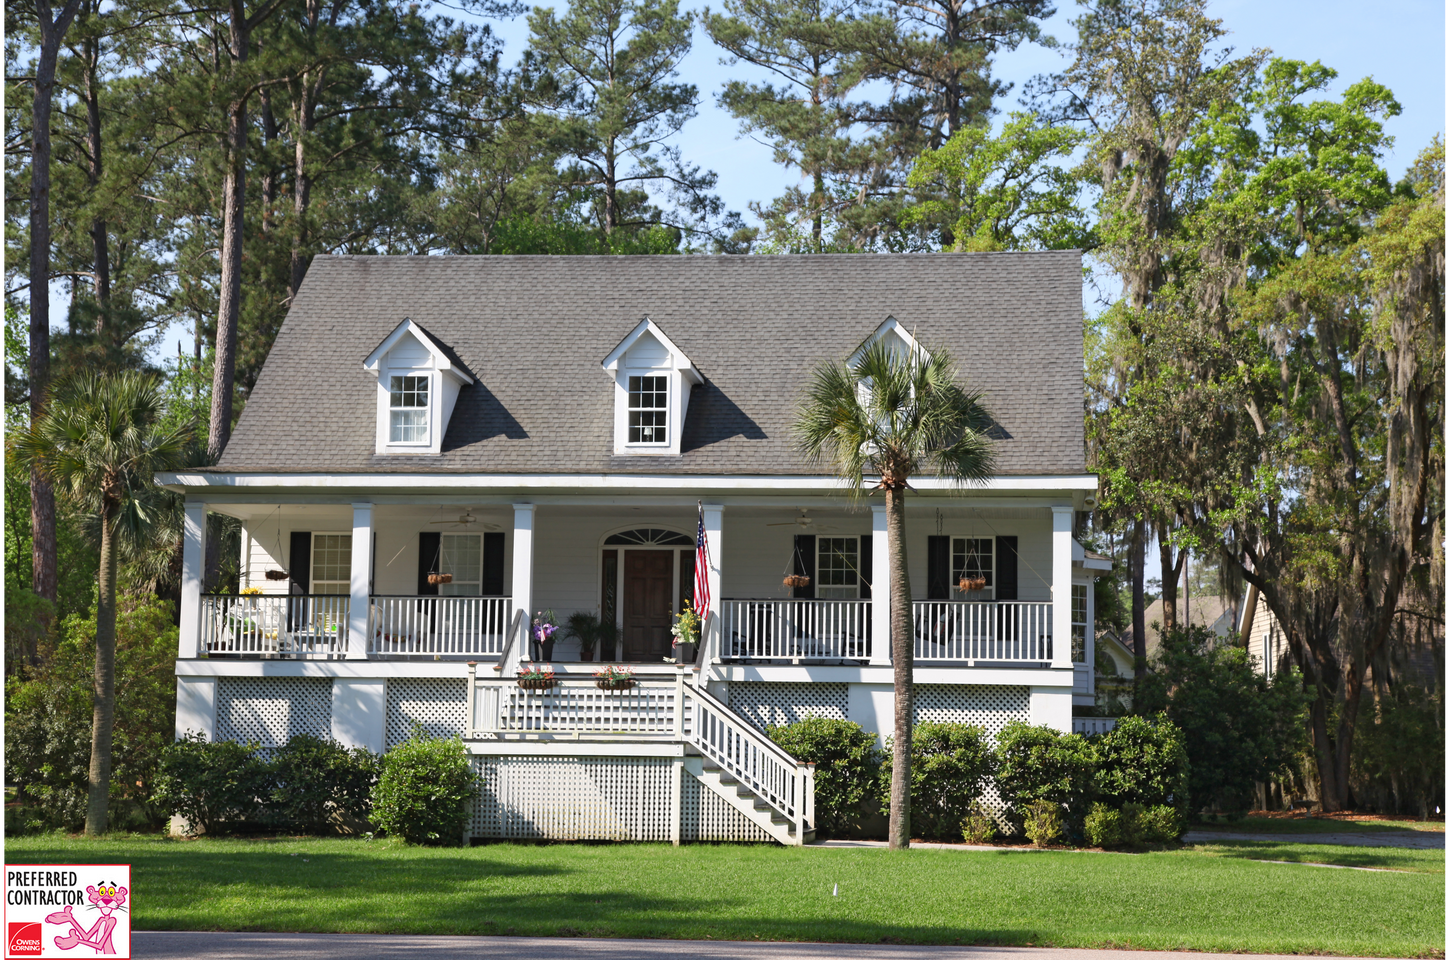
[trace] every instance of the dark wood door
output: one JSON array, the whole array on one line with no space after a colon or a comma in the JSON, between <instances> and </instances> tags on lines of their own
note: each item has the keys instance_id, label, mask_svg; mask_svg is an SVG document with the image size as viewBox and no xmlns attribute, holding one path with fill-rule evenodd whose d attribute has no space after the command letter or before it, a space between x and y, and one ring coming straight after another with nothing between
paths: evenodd
<instances>
[{"instance_id":1,"label":"dark wood door","mask_svg":"<svg viewBox=\"0 0 1448 960\"><path fill-rule=\"evenodd\" d=\"M630 550L625 552L623 622L623 657L626 661L658 662L671 654L671 610L673 590L673 564L675 550Z\"/></svg>"}]
</instances>

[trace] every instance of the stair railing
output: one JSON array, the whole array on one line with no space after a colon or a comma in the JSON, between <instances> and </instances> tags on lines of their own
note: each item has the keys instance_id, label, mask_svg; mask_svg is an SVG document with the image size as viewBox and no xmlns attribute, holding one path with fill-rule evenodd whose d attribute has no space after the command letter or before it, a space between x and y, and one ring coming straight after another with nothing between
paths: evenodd
<instances>
[{"instance_id":1,"label":"stair railing","mask_svg":"<svg viewBox=\"0 0 1448 960\"><path fill-rule=\"evenodd\" d=\"M803 843L807 825L812 823L813 793L813 765L801 763L756 729L738 718L737 714L701 687L684 690L684 695L693 707L686 738L703 755L745 786L759 798L795 825L797 843Z\"/></svg>"},{"instance_id":2,"label":"stair railing","mask_svg":"<svg viewBox=\"0 0 1448 960\"><path fill-rule=\"evenodd\" d=\"M511 656L520 633L525 629L524 624L525 611L520 608L515 611L497 662L493 665L493 669L498 672L498 676L510 676L511 662Z\"/></svg>"}]
</instances>

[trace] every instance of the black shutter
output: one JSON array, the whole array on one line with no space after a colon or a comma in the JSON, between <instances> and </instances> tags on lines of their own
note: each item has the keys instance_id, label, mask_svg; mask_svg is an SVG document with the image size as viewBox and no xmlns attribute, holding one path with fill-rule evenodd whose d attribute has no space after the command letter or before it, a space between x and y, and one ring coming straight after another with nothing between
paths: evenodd
<instances>
[{"instance_id":1,"label":"black shutter","mask_svg":"<svg viewBox=\"0 0 1448 960\"><path fill-rule=\"evenodd\" d=\"M872 593L873 569L872 535L861 535L860 540L858 569L860 580L860 588L859 595L861 599L871 599Z\"/></svg>"},{"instance_id":2,"label":"black shutter","mask_svg":"<svg viewBox=\"0 0 1448 960\"><path fill-rule=\"evenodd\" d=\"M438 566L440 555L440 532L422 532L419 536L417 595L422 596L438 596L438 585L427 582L429 573L440 572Z\"/></svg>"},{"instance_id":3,"label":"black shutter","mask_svg":"<svg viewBox=\"0 0 1448 960\"><path fill-rule=\"evenodd\" d=\"M793 573L811 578L807 587L794 587L792 596L796 599L815 599L816 536L812 535L794 535L794 546Z\"/></svg>"},{"instance_id":4,"label":"black shutter","mask_svg":"<svg viewBox=\"0 0 1448 960\"><path fill-rule=\"evenodd\" d=\"M310 561L311 531L293 531L290 535L290 543L288 571L290 576L291 588L290 593L307 595L310 581Z\"/></svg>"},{"instance_id":5,"label":"black shutter","mask_svg":"<svg viewBox=\"0 0 1448 960\"><path fill-rule=\"evenodd\" d=\"M928 539L927 556L928 561L927 586L929 600L950 600L951 548L950 537L942 535L930 535Z\"/></svg>"},{"instance_id":6,"label":"black shutter","mask_svg":"<svg viewBox=\"0 0 1448 960\"><path fill-rule=\"evenodd\" d=\"M483 534L482 582L481 594L487 596L500 596L504 594L505 548L505 534L501 532L488 532Z\"/></svg>"},{"instance_id":7,"label":"black shutter","mask_svg":"<svg viewBox=\"0 0 1448 960\"><path fill-rule=\"evenodd\" d=\"M996 536L995 600L1013 601L1018 599L1018 538L1014 536Z\"/></svg>"}]
</instances>

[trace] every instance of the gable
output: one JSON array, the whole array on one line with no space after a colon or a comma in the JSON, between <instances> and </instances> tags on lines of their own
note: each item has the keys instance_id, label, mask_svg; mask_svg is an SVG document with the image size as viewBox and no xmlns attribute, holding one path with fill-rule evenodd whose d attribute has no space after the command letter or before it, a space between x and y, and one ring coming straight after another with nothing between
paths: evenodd
<instances>
[{"instance_id":1,"label":"gable","mask_svg":"<svg viewBox=\"0 0 1448 960\"><path fill-rule=\"evenodd\" d=\"M1080 255L1070 251L1037 253L734 257L316 257L217 469L238 472L424 472L442 469L494 474L652 472L719 475L812 474L791 441L795 404L817 362L848 357L890 317L922 343L948 349L971 388L981 391L1006 436L995 448L1001 475L1078 475L1084 472ZM388 337L406 316L477 381L460 394L441 451L431 459L374 456L376 374L361 369L356 358ZM696 367L679 457L645 462L613 455L614 380L599 365L645 317ZM657 350L645 343L639 358Z\"/></svg>"}]
</instances>

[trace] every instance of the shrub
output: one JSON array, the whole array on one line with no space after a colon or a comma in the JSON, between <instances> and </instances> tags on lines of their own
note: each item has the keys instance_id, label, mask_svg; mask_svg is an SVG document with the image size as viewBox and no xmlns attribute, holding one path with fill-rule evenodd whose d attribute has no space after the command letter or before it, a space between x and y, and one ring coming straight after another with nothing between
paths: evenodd
<instances>
[{"instance_id":1,"label":"shrub","mask_svg":"<svg viewBox=\"0 0 1448 960\"><path fill-rule=\"evenodd\" d=\"M5 711L5 781L16 788L24 822L10 827L79 829L85 819L93 722L94 620L71 615L57 626L58 642L46 661L28 680L13 676L7 680ZM109 821L112 830L160 827L167 819L169 812L154 796L162 750L174 739L175 717L174 663L178 632L171 620L171 606L152 597L123 598L117 619L115 680L116 694Z\"/></svg>"},{"instance_id":2,"label":"shrub","mask_svg":"<svg viewBox=\"0 0 1448 960\"><path fill-rule=\"evenodd\" d=\"M843 836L860 825L864 809L875 796L881 761L876 735L851 722L811 716L791 725L772 727L767 732L773 741L798 760L815 763L815 796L816 828L821 836Z\"/></svg>"},{"instance_id":3,"label":"shrub","mask_svg":"<svg viewBox=\"0 0 1448 960\"><path fill-rule=\"evenodd\" d=\"M1187 754L1181 729L1164 716L1151 719L1137 716L1119 718L1114 729L1093 739L1096 766L1095 796L1114 808L1130 803L1143 806L1174 805L1186 809L1189 769Z\"/></svg>"},{"instance_id":4,"label":"shrub","mask_svg":"<svg viewBox=\"0 0 1448 960\"><path fill-rule=\"evenodd\" d=\"M997 826L994 818L978 799L971 804L970 811L961 825L961 830L966 842L973 844L982 844L991 842L997 834Z\"/></svg>"},{"instance_id":5,"label":"shrub","mask_svg":"<svg viewBox=\"0 0 1448 960\"><path fill-rule=\"evenodd\" d=\"M268 819L304 832L317 834L330 832L337 814L356 820L367 820L371 811L371 791L377 780L380 767L379 758L364 748L347 748L335 741L306 735L293 736L273 757L275 782L267 812Z\"/></svg>"},{"instance_id":6,"label":"shrub","mask_svg":"<svg viewBox=\"0 0 1448 960\"><path fill-rule=\"evenodd\" d=\"M1024 832L1036 847L1046 847L1062 833L1062 809L1060 804L1045 800L1035 800L1024 808Z\"/></svg>"},{"instance_id":7,"label":"shrub","mask_svg":"<svg viewBox=\"0 0 1448 960\"><path fill-rule=\"evenodd\" d=\"M1279 672L1270 680L1257 673L1245 649L1217 644L1218 638L1203 626L1164 632L1160 649L1135 705L1140 713L1162 712L1181 729L1189 764L1188 789L1193 813L1206 808L1229 815L1239 815L1252 807L1256 783L1270 780L1291 768L1304 742L1306 725L1303 721L1304 697L1300 676L1291 670Z\"/></svg>"},{"instance_id":8,"label":"shrub","mask_svg":"<svg viewBox=\"0 0 1448 960\"><path fill-rule=\"evenodd\" d=\"M1163 804L1146 807L1137 803L1126 803L1118 809L1103 803L1095 803L1085 822L1085 834L1089 844L1106 848L1120 848L1133 849L1148 845L1175 843L1182 833L1183 818L1173 806Z\"/></svg>"},{"instance_id":9,"label":"shrub","mask_svg":"<svg viewBox=\"0 0 1448 960\"><path fill-rule=\"evenodd\" d=\"M985 733L978 727L955 723L922 722L915 727L911 752L911 784L910 823L912 835L928 839L958 840L963 822L994 771L994 755ZM881 775L884 783L889 783L891 759L887 752L883 762ZM888 811L888 788L882 792L882 806Z\"/></svg>"},{"instance_id":10,"label":"shrub","mask_svg":"<svg viewBox=\"0 0 1448 960\"><path fill-rule=\"evenodd\" d=\"M158 801L169 811L186 819L186 832L218 832L224 827L261 819L263 802L272 792L274 782L272 765L268 763L255 743L244 744L231 741L208 742L203 734L191 733L168 746L162 753L157 793Z\"/></svg>"},{"instance_id":11,"label":"shrub","mask_svg":"<svg viewBox=\"0 0 1448 960\"><path fill-rule=\"evenodd\" d=\"M383 756L381 774L371 793L373 824L391 836L400 837L411 843L450 845L460 843L469 815L469 805L476 791L476 782L465 746L460 738L436 739L414 730L412 738L389 751Z\"/></svg>"},{"instance_id":12,"label":"shrub","mask_svg":"<svg viewBox=\"0 0 1448 960\"><path fill-rule=\"evenodd\" d=\"M1018 822L1028 806L1038 800L1065 806L1068 822L1078 829L1086 814L1094 787L1094 749L1086 738L1073 734L1064 734L1047 726L1032 726L1016 721L1007 725L998 738L996 784L1003 800L1011 806Z\"/></svg>"}]
</instances>

